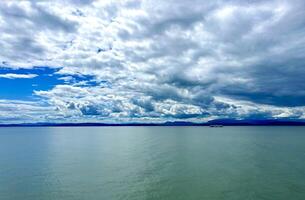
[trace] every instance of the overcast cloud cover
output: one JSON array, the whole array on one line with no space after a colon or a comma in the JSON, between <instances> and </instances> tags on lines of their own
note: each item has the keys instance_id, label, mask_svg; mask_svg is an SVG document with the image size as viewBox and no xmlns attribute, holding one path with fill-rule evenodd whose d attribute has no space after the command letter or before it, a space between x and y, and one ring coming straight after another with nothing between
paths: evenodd
<instances>
[{"instance_id":1,"label":"overcast cloud cover","mask_svg":"<svg viewBox=\"0 0 305 200\"><path fill-rule=\"evenodd\" d=\"M0 89L0 123L46 122L116 122L137 121L154 122L172 120L195 121L205 121L218 118L257 119L278 118L305 119L305 0L299 0L170 0L137 0L65 1L61 0L45 1L7 1L0 1L0 84L3 79L23 80L36 78L43 75L30 71L39 68L55 68L54 73L47 76L57 77L62 82L44 90L38 86L33 87L31 98L8 99L2 98ZM19 72L26 69L30 72L26 74ZM5 73L9 69L16 73ZM39 85L49 84L43 81Z\"/></svg>"}]
</instances>

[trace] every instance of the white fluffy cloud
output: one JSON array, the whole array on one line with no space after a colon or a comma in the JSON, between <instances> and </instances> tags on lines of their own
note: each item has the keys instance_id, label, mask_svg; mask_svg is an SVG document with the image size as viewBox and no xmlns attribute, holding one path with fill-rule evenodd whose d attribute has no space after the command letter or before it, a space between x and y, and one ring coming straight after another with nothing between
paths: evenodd
<instances>
[{"instance_id":1,"label":"white fluffy cloud","mask_svg":"<svg viewBox=\"0 0 305 200\"><path fill-rule=\"evenodd\" d=\"M14 79L23 78L27 79L32 78L34 78L38 76L35 74L18 74L8 73L6 74L0 74L0 78Z\"/></svg>"},{"instance_id":2,"label":"white fluffy cloud","mask_svg":"<svg viewBox=\"0 0 305 200\"><path fill-rule=\"evenodd\" d=\"M3 123L29 123L45 121L53 121L59 118L63 117L59 115L61 114L56 113L53 107L47 106L46 106L42 103L32 102L28 101L14 100L0 100L0 122Z\"/></svg>"},{"instance_id":3,"label":"white fluffy cloud","mask_svg":"<svg viewBox=\"0 0 305 200\"><path fill-rule=\"evenodd\" d=\"M304 61L305 31L304 1L300 0L242 1L238 0L222 1L211 1L195 0L189 1L171 0L167 1L157 0L112 0L90 1L59 1L4 1L0 3L0 45L4 50L0 52L0 66L11 68L32 68L36 66L61 67L57 74L67 75L66 85L58 85L47 91L35 91L34 94L43 99L65 117L93 118L98 120L113 119L111 120L176 119L205 120L221 117L245 118L255 115L262 117L285 117L304 118L305 85L303 79L305 75ZM91 86L75 83L71 85L68 81L75 75L92 75L96 84Z\"/></svg>"}]
</instances>

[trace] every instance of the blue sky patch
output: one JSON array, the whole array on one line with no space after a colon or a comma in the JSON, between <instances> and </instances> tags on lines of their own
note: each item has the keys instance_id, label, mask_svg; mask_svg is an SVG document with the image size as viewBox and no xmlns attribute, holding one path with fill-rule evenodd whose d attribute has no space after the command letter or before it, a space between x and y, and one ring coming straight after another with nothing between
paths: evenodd
<instances>
[{"instance_id":1,"label":"blue sky patch","mask_svg":"<svg viewBox=\"0 0 305 200\"><path fill-rule=\"evenodd\" d=\"M0 83L1 87L0 94L0 99L30 100L36 98L32 95L34 90L38 91L43 90L49 90L56 86L56 85L65 84L73 85L74 84L79 87L86 86L95 86L99 84L94 80L94 76L88 75L70 75L68 76L55 73L59 71L59 68L38 67L31 69L20 69L0 68ZM24 78L22 77L27 75L36 75L32 78ZM4 78L7 74L9 78ZM104 82L105 84L108 82Z\"/></svg>"}]
</instances>

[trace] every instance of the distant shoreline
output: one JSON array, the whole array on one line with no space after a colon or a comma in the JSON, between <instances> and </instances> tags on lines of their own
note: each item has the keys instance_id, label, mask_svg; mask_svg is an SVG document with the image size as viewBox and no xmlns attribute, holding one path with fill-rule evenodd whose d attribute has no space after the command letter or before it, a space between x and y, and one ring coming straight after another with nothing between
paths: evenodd
<instances>
[{"instance_id":1,"label":"distant shoreline","mask_svg":"<svg viewBox=\"0 0 305 200\"><path fill-rule=\"evenodd\" d=\"M0 124L0 127L91 127L104 127L133 126L209 126L213 127L226 126L305 126L305 121L280 120L244 120L224 119L215 120L209 121L205 123L199 123L179 121L159 123L34 123L12 124Z\"/></svg>"}]
</instances>

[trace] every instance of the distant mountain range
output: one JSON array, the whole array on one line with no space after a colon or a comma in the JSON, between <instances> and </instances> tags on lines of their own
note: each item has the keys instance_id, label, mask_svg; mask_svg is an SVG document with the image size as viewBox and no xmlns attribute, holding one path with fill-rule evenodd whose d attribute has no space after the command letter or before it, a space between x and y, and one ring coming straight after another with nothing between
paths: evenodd
<instances>
[{"instance_id":1,"label":"distant mountain range","mask_svg":"<svg viewBox=\"0 0 305 200\"><path fill-rule=\"evenodd\" d=\"M59 127L70 126L68 127L79 126L211 126L215 125L230 126L305 126L305 120L288 120L274 119L260 120L246 119L242 120L230 119L216 119L218 120L213 120L203 123L199 123L180 121L170 121L162 123L106 123L34 123L12 124L0 124L0 127L46 127L50 126Z\"/></svg>"}]
</instances>

